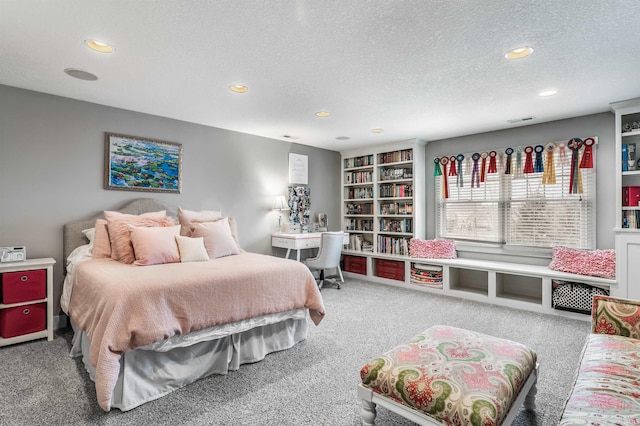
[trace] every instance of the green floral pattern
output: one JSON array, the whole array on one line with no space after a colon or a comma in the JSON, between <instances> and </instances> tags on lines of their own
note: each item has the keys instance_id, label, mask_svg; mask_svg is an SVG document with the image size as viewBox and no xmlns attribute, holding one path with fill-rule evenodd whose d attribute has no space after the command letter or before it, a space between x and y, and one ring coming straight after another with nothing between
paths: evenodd
<instances>
[{"instance_id":1,"label":"green floral pattern","mask_svg":"<svg viewBox=\"0 0 640 426\"><path fill-rule=\"evenodd\" d=\"M375 392L428 415L447 425L499 425L536 364L536 352L519 343L449 326L434 326L405 343L372 360L361 369L361 377L363 384Z\"/></svg>"},{"instance_id":2,"label":"green floral pattern","mask_svg":"<svg viewBox=\"0 0 640 426\"><path fill-rule=\"evenodd\" d=\"M595 296L592 311L592 334L588 337L572 393L567 401L559 426L577 425L640 425L640 301L616 298L605 296Z\"/></svg>"}]
</instances>

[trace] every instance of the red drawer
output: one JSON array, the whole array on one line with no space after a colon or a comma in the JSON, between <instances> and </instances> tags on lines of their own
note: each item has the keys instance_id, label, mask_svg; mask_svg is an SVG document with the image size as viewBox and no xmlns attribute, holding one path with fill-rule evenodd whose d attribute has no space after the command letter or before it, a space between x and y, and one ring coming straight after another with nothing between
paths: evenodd
<instances>
[{"instance_id":1,"label":"red drawer","mask_svg":"<svg viewBox=\"0 0 640 426\"><path fill-rule=\"evenodd\" d=\"M366 275L366 258L364 257L344 255L344 271Z\"/></svg>"},{"instance_id":2,"label":"red drawer","mask_svg":"<svg viewBox=\"0 0 640 426\"><path fill-rule=\"evenodd\" d=\"M376 276L383 278L386 278L395 280L404 281L405 277L404 276L404 269L399 271L394 268L378 267L376 269Z\"/></svg>"},{"instance_id":3,"label":"red drawer","mask_svg":"<svg viewBox=\"0 0 640 426\"><path fill-rule=\"evenodd\" d=\"M378 259L377 261L376 259L376 264L377 268L385 268L390 270L403 271L404 271L405 266L404 262L388 260L384 259Z\"/></svg>"},{"instance_id":4,"label":"red drawer","mask_svg":"<svg viewBox=\"0 0 640 426\"><path fill-rule=\"evenodd\" d=\"M8 338L40 331L45 330L46 326L46 303L35 304L13 307L0 310L0 336L4 338Z\"/></svg>"},{"instance_id":5,"label":"red drawer","mask_svg":"<svg viewBox=\"0 0 640 426\"><path fill-rule=\"evenodd\" d=\"M46 299L46 270L41 270L37 270L14 272L10 272L2 274L2 303L7 304L36 300Z\"/></svg>"}]
</instances>

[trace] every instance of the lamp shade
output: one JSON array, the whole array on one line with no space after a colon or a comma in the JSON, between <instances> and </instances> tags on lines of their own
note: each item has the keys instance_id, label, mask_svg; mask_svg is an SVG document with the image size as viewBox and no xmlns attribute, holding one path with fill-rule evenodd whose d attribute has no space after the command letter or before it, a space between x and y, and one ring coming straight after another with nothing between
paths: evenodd
<instances>
[{"instance_id":1,"label":"lamp shade","mask_svg":"<svg viewBox=\"0 0 640 426\"><path fill-rule=\"evenodd\" d=\"M278 195L280 196L277 196L274 202L272 210L286 211L290 209L289 208L286 198L282 195Z\"/></svg>"}]
</instances>

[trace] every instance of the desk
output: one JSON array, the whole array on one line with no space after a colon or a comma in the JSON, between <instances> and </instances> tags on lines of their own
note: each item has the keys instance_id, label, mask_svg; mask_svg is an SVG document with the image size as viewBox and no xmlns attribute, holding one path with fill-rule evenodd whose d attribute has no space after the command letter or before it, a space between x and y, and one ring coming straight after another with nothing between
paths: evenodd
<instances>
[{"instance_id":1,"label":"desk","mask_svg":"<svg viewBox=\"0 0 640 426\"><path fill-rule=\"evenodd\" d=\"M287 252L285 258L289 258L291 250L297 250L296 260L300 262L300 252L302 249L315 248L319 248L321 240L321 232L316 232L312 233L278 233L272 234L272 247L286 248ZM349 244L349 234L344 232L344 238L343 242L345 245Z\"/></svg>"}]
</instances>

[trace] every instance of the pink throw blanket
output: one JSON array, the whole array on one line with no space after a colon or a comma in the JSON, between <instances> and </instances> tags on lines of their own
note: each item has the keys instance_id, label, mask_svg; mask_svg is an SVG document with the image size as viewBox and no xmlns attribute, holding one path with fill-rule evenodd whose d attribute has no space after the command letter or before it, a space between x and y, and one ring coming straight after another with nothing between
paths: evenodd
<instances>
[{"instance_id":1,"label":"pink throw blanket","mask_svg":"<svg viewBox=\"0 0 640 426\"><path fill-rule=\"evenodd\" d=\"M234 322L258 316L308 307L310 316L316 325L322 320L325 312L321 296L313 276L305 265L295 261L252 253L242 253L205 262L177 263L148 266L129 265L106 259L89 260L79 265L76 271L69 309L69 314L75 325L86 331L91 344L90 362L96 369L95 385L99 405L106 411L110 410L112 393L119 373L121 353L179 334L185 334L213 326Z\"/></svg>"}]
</instances>

